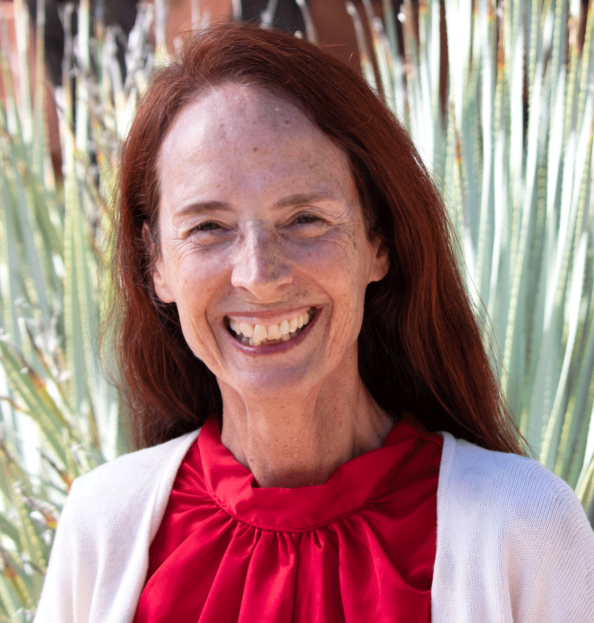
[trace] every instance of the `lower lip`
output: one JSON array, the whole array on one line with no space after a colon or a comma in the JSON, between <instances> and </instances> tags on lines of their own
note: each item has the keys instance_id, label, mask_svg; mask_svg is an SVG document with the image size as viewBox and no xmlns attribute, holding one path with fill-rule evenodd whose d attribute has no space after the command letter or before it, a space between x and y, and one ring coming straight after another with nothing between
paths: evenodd
<instances>
[{"instance_id":1,"label":"lower lip","mask_svg":"<svg viewBox=\"0 0 594 623\"><path fill-rule=\"evenodd\" d=\"M302 342L306 337L316 323L321 312L319 307L314 317L302 331L295 337L285 342L280 342L276 344L268 344L256 346L246 345L236 339L225 329L225 331L234 346L244 353L251 356L255 356L276 354L285 353Z\"/></svg>"}]
</instances>

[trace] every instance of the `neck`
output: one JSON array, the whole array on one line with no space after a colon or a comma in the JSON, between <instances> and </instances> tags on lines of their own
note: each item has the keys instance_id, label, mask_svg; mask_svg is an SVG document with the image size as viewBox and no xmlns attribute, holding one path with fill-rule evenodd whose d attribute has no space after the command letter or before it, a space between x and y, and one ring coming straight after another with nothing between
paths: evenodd
<instances>
[{"instance_id":1,"label":"neck","mask_svg":"<svg viewBox=\"0 0 594 623\"><path fill-rule=\"evenodd\" d=\"M361 454L381 447L394 422L377 404L366 388L356 370L350 376L339 372L320 387L304 396L290 396L273 400L255 397L251 400L239 394L224 384L220 383L223 400L223 417L222 442L240 463L250 470L260 487L285 487L292 488L325 483L340 465Z\"/></svg>"}]
</instances>

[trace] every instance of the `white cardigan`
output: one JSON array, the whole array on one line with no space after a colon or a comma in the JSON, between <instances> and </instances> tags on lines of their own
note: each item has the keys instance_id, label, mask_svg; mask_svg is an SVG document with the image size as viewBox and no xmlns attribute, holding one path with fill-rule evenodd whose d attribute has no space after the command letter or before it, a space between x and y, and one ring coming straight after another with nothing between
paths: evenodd
<instances>
[{"instance_id":1,"label":"white cardigan","mask_svg":"<svg viewBox=\"0 0 594 623\"><path fill-rule=\"evenodd\" d=\"M566 484L533 460L485 450L443 432L444 442L437 496L438 509L437 548L431 597L433 623L594 623L594 534L575 494ZM161 522L178 468L198 431L157 446L126 455L99 467L75 481L61 516L35 623L130 623L133 619L147 571L149 546Z\"/></svg>"}]
</instances>

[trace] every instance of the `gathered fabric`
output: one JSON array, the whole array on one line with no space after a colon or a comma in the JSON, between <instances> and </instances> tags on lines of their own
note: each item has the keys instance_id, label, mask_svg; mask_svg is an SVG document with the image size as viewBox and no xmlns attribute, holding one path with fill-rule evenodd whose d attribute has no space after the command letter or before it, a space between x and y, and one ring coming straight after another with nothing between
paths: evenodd
<instances>
[{"instance_id":1,"label":"gathered fabric","mask_svg":"<svg viewBox=\"0 0 594 623\"><path fill-rule=\"evenodd\" d=\"M437 547L431 587L431 623L592 623L594 619L594 534L577 496L566 483L533 460L515 455L490 451L442 432L443 444L437 494ZM179 467L201 431L196 430L160 445L130 453L102 465L74 481L59 520L41 596L35 615L34 623L132 623L146 585L150 548L162 524ZM370 582L363 567L358 582ZM230 589L222 594L224 599L234 598ZM194 586L204 579L193 577Z\"/></svg>"},{"instance_id":2,"label":"gathered fabric","mask_svg":"<svg viewBox=\"0 0 594 623\"><path fill-rule=\"evenodd\" d=\"M209 419L183 461L177 473L163 520L150 548L147 581L140 598L134 622L211 623L261 621L328 623L373 621L418 623L431 621L431 587L436 551L437 491L443 436L426 432L409 415L395 425L381 448L363 454L340 466L325 484L295 488L259 488L251 472L240 464L221 442L218 422Z\"/></svg>"}]
</instances>

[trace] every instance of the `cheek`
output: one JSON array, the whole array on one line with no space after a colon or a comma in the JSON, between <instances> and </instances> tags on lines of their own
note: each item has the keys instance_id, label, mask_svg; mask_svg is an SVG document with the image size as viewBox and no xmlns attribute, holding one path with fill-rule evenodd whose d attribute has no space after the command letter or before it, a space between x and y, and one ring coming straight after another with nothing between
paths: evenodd
<instances>
[{"instance_id":1,"label":"cheek","mask_svg":"<svg viewBox=\"0 0 594 623\"><path fill-rule=\"evenodd\" d=\"M217 287L226 269L225 264L219 256L215 257L188 246L177 254L172 264L174 268L173 275L174 286L177 293L178 304L184 306L204 299L208 300Z\"/></svg>"},{"instance_id":2,"label":"cheek","mask_svg":"<svg viewBox=\"0 0 594 623\"><path fill-rule=\"evenodd\" d=\"M188 253L179 258L174 278L176 297L176 302L183 332L190 346L194 350L196 345L212 339L212 334L209 329L207 315L209 305L215 299L215 295L221 284L224 274L223 266L221 261L213 261L208 258L200 257L196 254Z\"/></svg>"},{"instance_id":3,"label":"cheek","mask_svg":"<svg viewBox=\"0 0 594 623\"><path fill-rule=\"evenodd\" d=\"M359 325L363 315L364 298L369 268L369 260L366 247L352 236L340 236L333 240L327 240L322 243L313 244L307 249L302 249L297 261L302 268L306 268L308 272L328 295L332 300L333 314L333 321L338 321L332 329L337 333L351 332L357 329L352 325Z\"/></svg>"}]
</instances>

